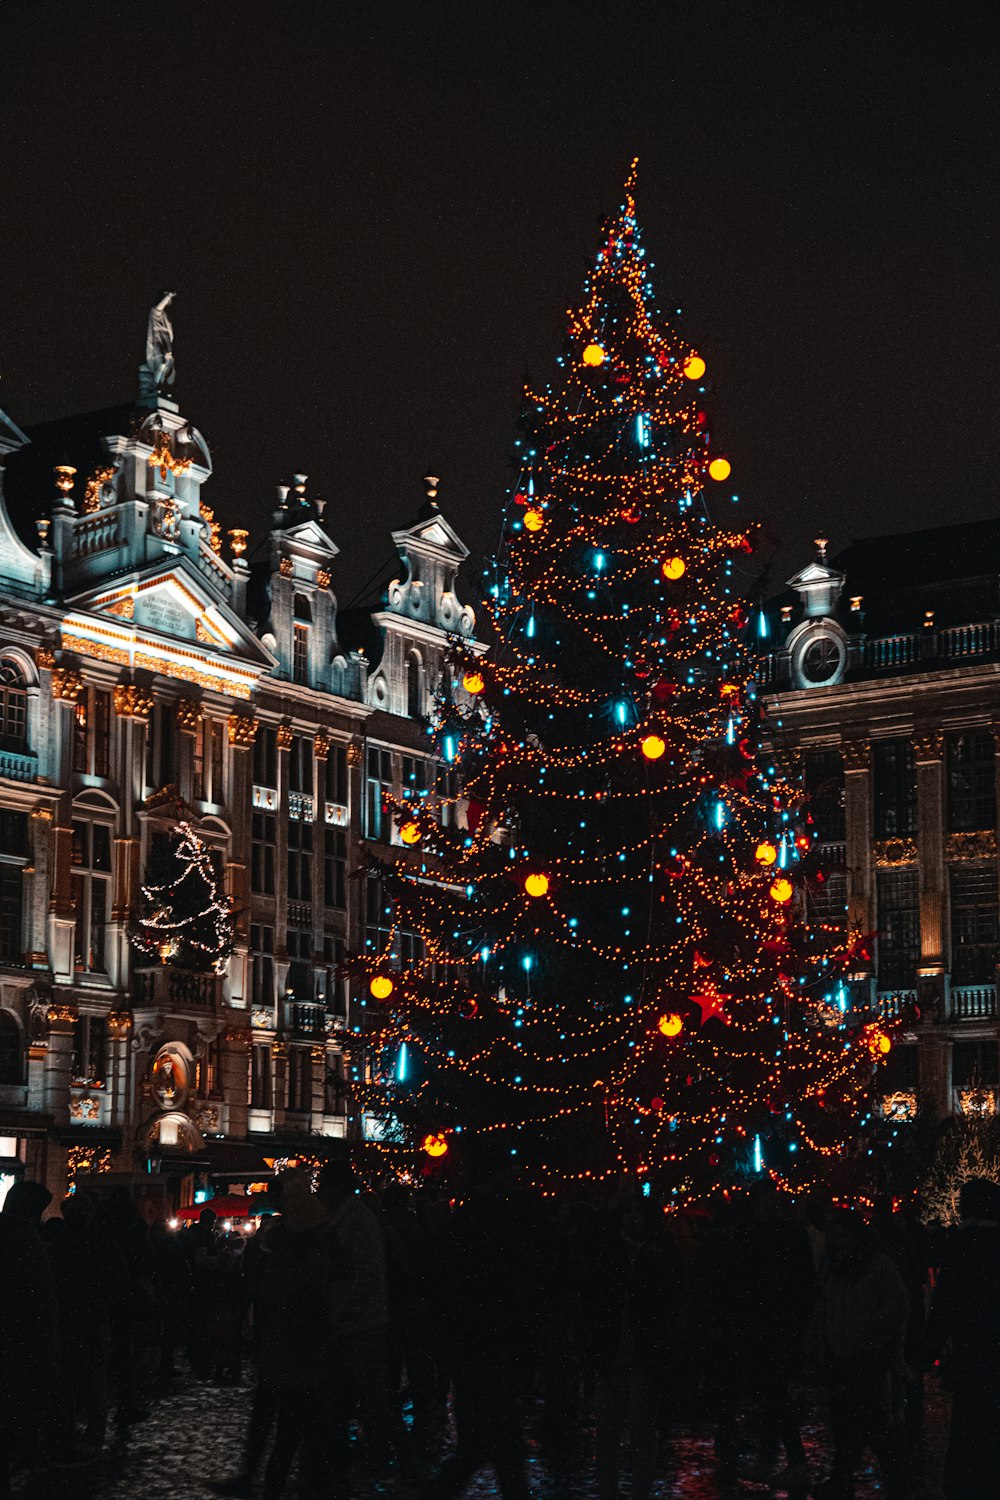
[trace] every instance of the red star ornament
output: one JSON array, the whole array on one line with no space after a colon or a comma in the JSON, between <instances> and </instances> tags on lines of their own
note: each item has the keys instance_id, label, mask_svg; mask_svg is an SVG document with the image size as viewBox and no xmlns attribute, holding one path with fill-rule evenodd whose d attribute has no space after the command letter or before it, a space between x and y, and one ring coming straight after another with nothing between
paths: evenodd
<instances>
[{"instance_id":1,"label":"red star ornament","mask_svg":"<svg viewBox=\"0 0 1000 1500\"><path fill-rule=\"evenodd\" d=\"M730 997L719 993L713 986L709 986L704 993L691 996L692 1003L698 1006L701 1012L700 1021L700 1026L704 1026L708 1019L718 1019L724 1024L731 1024L731 1017L724 1011Z\"/></svg>"}]
</instances>

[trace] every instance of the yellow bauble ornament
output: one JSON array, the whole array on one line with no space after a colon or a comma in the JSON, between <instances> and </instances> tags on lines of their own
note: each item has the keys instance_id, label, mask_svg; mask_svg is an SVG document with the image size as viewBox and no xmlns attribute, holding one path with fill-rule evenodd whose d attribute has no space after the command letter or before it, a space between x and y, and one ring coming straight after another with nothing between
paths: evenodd
<instances>
[{"instance_id":1,"label":"yellow bauble ornament","mask_svg":"<svg viewBox=\"0 0 1000 1500\"><path fill-rule=\"evenodd\" d=\"M382 1000L387 999L392 993L394 988L393 981L386 975L377 975L372 978L369 988L371 993L375 999Z\"/></svg>"},{"instance_id":2,"label":"yellow bauble ornament","mask_svg":"<svg viewBox=\"0 0 1000 1500\"><path fill-rule=\"evenodd\" d=\"M483 691L485 684L483 676L477 671L470 671L464 675L462 682L463 688L471 694L477 694Z\"/></svg>"},{"instance_id":3,"label":"yellow bauble ornament","mask_svg":"<svg viewBox=\"0 0 1000 1500\"><path fill-rule=\"evenodd\" d=\"M661 736L654 734L649 734L642 739L641 744L642 753L647 759L655 761L662 757L666 749L666 744Z\"/></svg>"},{"instance_id":4,"label":"yellow bauble ornament","mask_svg":"<svg viewBox=\"0 0 1000 1500\"><path fill-rule=\"evenodd\" d=\"M605 361L605 353L602 347L596 343L591 343L585 347L582 357L584 365L593 368L599 367Z\"/></svg>"},{"instance_id":5,"label":"yellow bauble ornament","mask_svg":"<svg viewBox=\"0 0 1000 1500\"><path fill-rule=\"evenodd\" d=\"M658 1029L665 1037L675 1037L681 1032L683 1024L681 1017L675 1013L662 1015L658 1021Z\"/></svg>"},{"instance_id":6,"label":"yellow bauble ornament","mask_svg":"<svg viewBox=\"0 0 1000 1500\"><path fill-rule=\"evenodd\" d=\"M725 481L731 475L731 465L728 459L721 457L717 457L710 462L708 470L710 476L714 481L719 482Z\"/></svg>"},{"instance_id":7,"label":"yellow bauble ornament","mask_svg":"<svg viewBox=\"0 0 1000 1500\"><path fill-rule=\"evenodd\" d=\"M413 845L419 842L422 836L421 830L418 824L413 821L408 821L401 826L400 831L401 840L408 845Z\"/></svg>"},{"instance_id":8,"label":"yellow bauble ornament","mask_svg":"<svg viewBox=\"0 0 1000 1500\"><path fill-rule=\"evenodd\" d=\"M541 529L544 523L544 518L541 511L536 508L532 508L525 513L524 520L524 525L527 530L531 532L536 532Z\"/></svg>"},{"instance_id":9,"label":"yellow bauble ornament","mask_svg":"<svg viewBox=\"0 0 1000 1500\"><path fill-rule=\"evenodd\" d=\"M544 896L548 891L550 882L548 876L542 872L537 872L528 875L525 881L525 890L528 896L535 898Z\"/></svg>"},{"instance_id":10,"label":"yellow bauble ornament","mask_svg":"<svg viewBox=\"0 0 1000 1500\"><path fill-rule=\"evenodd\" d=\"M683 367L683 374L692 381L700 380L705 373L706 367L704 359L693 353L686 358Z\"/></svg>"},{"instance_id":11,"label":"yellow bauble ornament","mask_svg":"<svg viewBox=\"0 0 1000 1500\"><path fill-rule=\"evenodd\" d=\"M793 893L793 888L790 882L784 877L780 877L772 883L770 890L770 894L773 900L779 904L785 904L790 900Z\"/></svg>"},{"instance_id":12,"label":"yellow bauble ornament","mask_svg":"<svg viewBox=\"0 0 1000 1500\"><path fill-rule=\"evenodd\" d=\"M427 1155L432 1158L438 1158L446 1154L448 1150L448 1144L444 1134L429 1134L424 1137L422 1144L422 1148Z\"/></svg>"},{"instance_id":13,"label":"yellow bauble ornament","mask_svg":"<svg viewBox=\"0 0 1000 1500\"><path fill-rule=\"evenodd\" d=\"M764 841L759 844L755 851L755 857L759 864L766 867L772 865L775 861L777 857L777 851L775 846L771 842Z\"/></svg>"},{"instance_id":14,"label":"yellow bauble ornament","mask_svg":"<svg viewBox=\"0 0 1000 1500\"><path fill-rule=\"evenodd\" d=\"M681 578L686 570L686 565L683 559L677 555L666 560L662 565L662 573L668 580L675 581Z\"/></svg>"}]
</instances>

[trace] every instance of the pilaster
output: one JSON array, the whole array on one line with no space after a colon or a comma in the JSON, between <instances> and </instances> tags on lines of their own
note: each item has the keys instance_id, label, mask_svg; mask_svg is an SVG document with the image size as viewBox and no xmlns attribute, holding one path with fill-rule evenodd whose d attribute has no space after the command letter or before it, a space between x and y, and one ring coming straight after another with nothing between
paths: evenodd
<instances>
[{"instance_id":1,"label":"pilaster","mask_svg":"<svg viewBox=\"0 0 1000 1500\"><path fill-rule=\"evenodd\" d=\"M941 730L931 728L917 732L913 739L916 775L920 898L921 959L918 969L918 1000L923 1016L945 1018L945 972L947 895L945 886L944 831L943 738Z\"/></svg>"},{"instance_id":2,"label":"pilaster","mask_svg":"<svg viewBox=\"0 0 1000 1500\"><path fill-rule=\"evenodd\" d=\"M76 1006L58 1003L50 1005L47 1015L48 1033L48 1047L45 1062L45 1108L57 1125L67 1125L69 1121L70 1088L72 1064L73 1031L77 1016Z\"/></svg>"},{"instance_id":3,"label":"pilaster","mask_svg":"<svg viewBox=\"0 0 1000 1500\"><path fill-rule=\"evenodd\" d=\"M845 772L845 859L847 876L848 930L866 933L874 928L874 910L870 851L872 818L871 766L870 745L867 739L844 740L841 745Z\"/></svg>"},{"instance_id":4,"label":"pilaster","mask_svg":"<svg viewBox=\"0 0 1000 1500\"><path fill-rule=\"evenodd\" d=\"M936 1123L952 1114L952 1042L947 1035L938 1030L921 1036L918 1052L918 1099L921 1107Z\"/></svg>"}]
</instances>

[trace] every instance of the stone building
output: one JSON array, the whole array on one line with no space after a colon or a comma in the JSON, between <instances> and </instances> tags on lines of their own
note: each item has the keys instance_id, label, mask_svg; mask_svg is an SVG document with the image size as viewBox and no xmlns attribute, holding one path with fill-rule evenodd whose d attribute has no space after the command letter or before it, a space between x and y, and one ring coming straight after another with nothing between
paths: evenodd
<instances>
[{"instance_id":1,"label":"stone building","mask_svg":"<svg viewBox=\"0 0 1000 1500\"><path fill-rule=\"evenodd\" d=\"M770 638L760 665L759 686L774 747L801 768L822 847L826 879L810 886L808 898L821 918L875 936L872 964L853 979L865 1001L905 1019L904 1044L895 1048L885 1075L883 1109L897 1118L909 1118L918 1105L938 1118L960 1111L996 1110L998 1080L997 962L1000 957L996 763L1000 748L1000 520L854 542L831 561L822 542L817 557L789 581L790 593L767 608L763 619Z\"/></svg>"},{"instance_id":2,"label":"stone building","mask_svg":"<svg viewBox=\"0 0 1000 1500\"><path fill-rule=\"evenodd\" d=\"M447 779L431 754L425 716L444 675L450 638L473 641L474 615L455 595L456 572L468 553L429 495L412 524L393 532L402 571L373 615L350 621L356 644L340 641L335 583L338 553L302 475L280 491L260 563L249 565L247 530L222 531L206 498L213 467L206 442L165 391L173 357L150 365L149 352L137 403L43 425L27 433L0 417L0 642L0 1179L25 1170L60 1193L79 1170L201 1172L222 1181L263 1175L268 1158L321 1155L352 1130L349 1040L362 1034L360 1006L337 971L344 952L363 946L379 904L354 872L362 838L390 859L404 855L382 802L385 789L414 788L454 815ZM236 949L220 977L141 959L130 938L152 847L184 817L210 848L236 915Z\"/></svg>"}]
</instances>

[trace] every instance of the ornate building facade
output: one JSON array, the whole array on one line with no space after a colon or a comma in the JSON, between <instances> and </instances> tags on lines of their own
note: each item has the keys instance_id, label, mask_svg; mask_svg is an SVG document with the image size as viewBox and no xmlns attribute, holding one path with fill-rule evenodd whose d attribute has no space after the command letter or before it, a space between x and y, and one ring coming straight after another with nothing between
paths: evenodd
<instances>
[{"instance_id":1,"label":"ornate building facade","mask_svg":"<svg viewBox=\"0 0 1000 1500\"><path fill-rule=\"evenodd\" d=\"M334 585L337 551L302 475L281 489L260 563L248 563L248 531L234 527L225 541L205 494L213 468L207 444L166 392L172 376L172 331L163 313L137 403L24 431L0 416L0 640L0 1178L26 1171L60 1193L80 1170L190 1173L192 1163L216 1178L262 1175L267 1158L320 1154L360 1126L351 1107L351 1041L363 1037L362 1001L351 994L338 966L379 921L379 895L354 875L359 839L370 840L386 860L404 855L382 803L384 790L409 788L455 816L448 776L430 754L425 718L446 675L449 639L473 640L474 616L456 597L454 579L467 551L429 496L414 523L393 533L403 574L373 615L352 623L359 644L342 645ZM202 973L144 959L130 941L151 850L184 817L208 846L235 912L236 942L224 974Z\"/></svg>"},{"instance_id":2,"label":"ornate building facade","mask_svg":"<svg viewBox=\"0 0 1000 1500\"><path fill-rule=\"evenodd\" d=\"M763 616L772 648L761 660L759 686L774 748L801 769L825 867L825 879L808 887L815 916L854 931L875 934L870 965L853 977L856 991L865 1002L904 1020L903 1044L895 1048L885 1075L883 1109L888 1117L911 1118L918 1106L939 1120L950 1113L996 1110L999 1079L997 969L1000 950L997 837L1000 739L1000 521L984 522L856 542L830 562L821 542L818 557L789 581L789 593Z\"/></svg>"}]
</instances>

